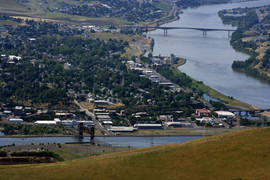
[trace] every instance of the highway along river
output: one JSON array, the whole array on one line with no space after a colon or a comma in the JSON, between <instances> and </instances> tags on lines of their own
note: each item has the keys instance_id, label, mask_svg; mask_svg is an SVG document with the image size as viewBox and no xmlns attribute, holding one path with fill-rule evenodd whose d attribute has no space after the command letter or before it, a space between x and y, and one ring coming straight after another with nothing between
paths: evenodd
<instances>
[{"instance_id":1,"label":"highway along river","mask_svg":"<svg viewBox=\"0 0 270 180\"><path fill-rule=\"evenodd\" d=\"M234 72L230 67L234 60L245 60L249 57L242 53L235 51L230 45L227 32L207 32L207 37L203 37L203 32L194 30L168 30L167 36L164 36L163 30L155 30L146 35L155 39L155 44L153 54L167 56L172 53L179 57L183 57L187 59L187 63L178 69L195 79L201 81L218 91L226 95L261 108L270 108L270 85L263 83L256 79L247 76L243 73ZM229 25L224 25L218 15L218 11L225 9L229 9L241 7L255 7L270 4L270 0L258 0L245 2L203 6L193 9L186 9L183 14L180 15L180 20L163 25L163 26L174 27L194 27L207 28L230 29L234 29L236 28Z\"/></svg>"}]
</instances>

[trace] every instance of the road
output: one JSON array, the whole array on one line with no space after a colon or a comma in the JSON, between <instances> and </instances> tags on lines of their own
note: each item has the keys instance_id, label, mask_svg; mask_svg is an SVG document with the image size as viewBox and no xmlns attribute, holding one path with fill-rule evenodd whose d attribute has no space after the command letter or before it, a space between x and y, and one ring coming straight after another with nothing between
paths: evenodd
<instances>
[{"instance_id":1,"label":"road","mask_svg":"<svg viewBox=\"0 0 270 180\"><path fill-rule=\"evenodd\" d=\"M260 15L259 9L256 9L256 12L259 22L263 21L262 20L261 13Z\"/></svg>"},{"instance_id":2,"label":"road","mask_svg":"<svg viewBox=\"0 0 270 180\"><path fill-rule=\"evenodd\" d=\"M113 135L113 133L109 131L95 118L94 113L90 112L87 108L83 107L77 100L73 100L75 101L73 102L79 106L81 110L85 111L85 113L89 116L91 116L93 121L95 125L95 128L99 130L105 135Z\"/></svg>"}]
</instances>

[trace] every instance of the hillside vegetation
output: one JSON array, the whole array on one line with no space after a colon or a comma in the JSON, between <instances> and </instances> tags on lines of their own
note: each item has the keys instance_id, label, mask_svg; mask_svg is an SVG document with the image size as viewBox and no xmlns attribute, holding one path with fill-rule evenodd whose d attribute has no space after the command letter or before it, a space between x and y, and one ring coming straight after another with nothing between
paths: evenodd
<instances>
[{"instance_id":1,"label":"hillside vegetation","mask_svg":"<svg viewBox=\"0 0 270 180\"><path fill-rule=\"evenodd\" d=\"M269 179L270 177L270 128L259 128L261 129L246 130L199 139L186 143L151 147L122 153L115 153L99 156L53 164L9 166L0 166L0 179Z\"/></svg>"},{"instance_id":2,"label":"hillside vegetation","mask_svg":"<svg viewBox=\"0 0 270 180\"><path fill-rule=\"evenodd\" d=\"M84 0L0 0L0 15L7 15L36 20L53 21L60 23L68 24L93 25L99 26L110 25L119 25L142 22L150 22L168 15L172 6L171 3L164 2L160 3L152 3L146 2L141 5L138 1L115 0L100 0L96 1Z\"/></svg>"}]
</instances>

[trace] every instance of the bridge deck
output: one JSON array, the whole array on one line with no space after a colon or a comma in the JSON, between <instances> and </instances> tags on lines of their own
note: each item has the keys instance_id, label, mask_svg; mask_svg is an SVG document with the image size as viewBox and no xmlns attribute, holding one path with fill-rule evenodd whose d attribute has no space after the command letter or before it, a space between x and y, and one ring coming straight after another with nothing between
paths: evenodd
<instances>
[{"instance_id":1,"label":"bridge deck","mask_svg":"<svg viewBox=\"0 0 270 180\"><path fill-rule=\"evenodd\" d=\"M213 28L209 28L193 27L168 27L154 26L156 27L150 26L125 26L123 27L132 28L148 29L156 28L154 29L161 29L165 30L174 29L188 29L192 30L207 31L239 31L235 29L225 29Z\"/></svg>"}]
</instances>

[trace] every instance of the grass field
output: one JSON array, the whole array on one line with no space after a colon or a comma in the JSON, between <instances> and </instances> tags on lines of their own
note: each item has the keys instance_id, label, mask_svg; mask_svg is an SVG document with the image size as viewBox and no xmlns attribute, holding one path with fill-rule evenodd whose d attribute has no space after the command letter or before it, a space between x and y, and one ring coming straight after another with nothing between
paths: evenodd
<instances>
[{"instance_id":1,"label":"grass field","mask_svg":"<svg viewBox=\"0 0 270 180\"><path fill-rule=\"evenodd\" d=\"M235 179L270 179L270 128L259 128L261 129L245 130L195 140L181 144L157 146L125 152L108 154L104 155L51 164L23 165L0 166L0 179L156 179L211 179L224 179L228 180Z\"/></svg>"},{"instance_id":2,"label":"grass field","mask_svg":"<svg viewBox=\"0 0 270 180\"><path fill-rule=\"evenodd\" d=\"M216 128L197 129L181 128L169 128L171 129L163 130L139 130L131 134L134 136L207 136L220 134L233 131L236 131L236 129L232 129Z\"/></svg>"}]
</instances>

